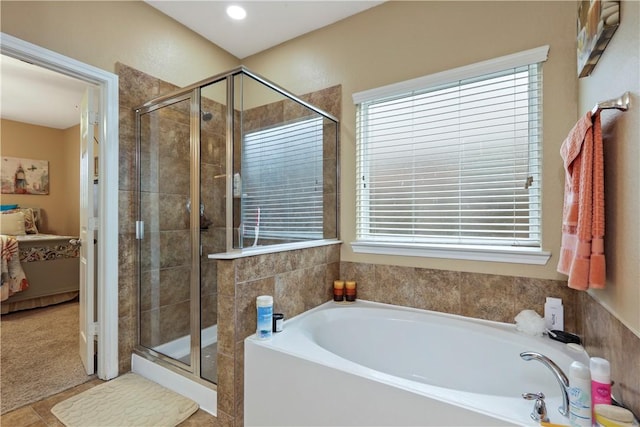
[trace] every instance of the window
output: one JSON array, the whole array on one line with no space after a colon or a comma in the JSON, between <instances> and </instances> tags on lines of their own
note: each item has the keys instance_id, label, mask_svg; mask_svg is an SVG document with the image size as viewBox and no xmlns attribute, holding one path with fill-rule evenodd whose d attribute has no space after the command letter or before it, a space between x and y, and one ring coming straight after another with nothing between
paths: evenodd
<instances>
[{"instance_id":1,"label":"window","mask_svg":"<svg viewBox=\"0 0 640 427\"><path fill-rule=\"evenodd\" d=\"M319 117L248 133L244 136L242 168L243 174L242 193L242 221L246 237L255 238L255 227L259 220L258 238L286 242L323 238L323 119Z\"/></svg>"},{"instance_id":2,"label":"window","mask_svg":"<svg viewBox=\"0 0 640 427\"><path fill-rule=\"evenodd\" d=\"M451 251L541 253L542 62L546 57L546 47L354 95L357 106L357 229L354 250L370 247L432 248L452 258Z\"/></svg>"}]
</instances>

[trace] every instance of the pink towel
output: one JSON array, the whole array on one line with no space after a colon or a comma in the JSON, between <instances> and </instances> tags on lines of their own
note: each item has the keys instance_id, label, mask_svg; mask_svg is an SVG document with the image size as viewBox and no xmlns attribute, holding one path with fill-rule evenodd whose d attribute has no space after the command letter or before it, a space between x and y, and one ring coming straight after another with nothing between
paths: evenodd
<instances>
[{"instance_id":1,"label":"pink towel","mask_svg":"<svg viewBox=\"0 0 640 427\"><path fill-rule=\"evenodd\" d=\"M604 248L604 161L600 117L599 113L593 117L590 111L578 121L563 143L560 151L565 170L565 189L563 215L561 252L557 270L568 275L568 287L583 290L590 288L603 288L606 282Z\"/></svg>"}]
</instances>

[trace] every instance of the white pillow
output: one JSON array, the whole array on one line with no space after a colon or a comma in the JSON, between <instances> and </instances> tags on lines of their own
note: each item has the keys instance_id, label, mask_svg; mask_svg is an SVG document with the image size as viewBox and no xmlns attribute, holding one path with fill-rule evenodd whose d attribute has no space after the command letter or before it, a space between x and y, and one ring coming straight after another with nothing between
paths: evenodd
<instances>
[{"instance_id":1,"label":"white pillow","mask_svg":"<svg viewBox=\"0 0 640 427\"><path fill-rule=\"evenodd\" d=\"M23 212L17 212L15 213L4 214L0 215L0 234L11 235L26 235L25 226L25 217Z\"/></svg>"}]
</instances>

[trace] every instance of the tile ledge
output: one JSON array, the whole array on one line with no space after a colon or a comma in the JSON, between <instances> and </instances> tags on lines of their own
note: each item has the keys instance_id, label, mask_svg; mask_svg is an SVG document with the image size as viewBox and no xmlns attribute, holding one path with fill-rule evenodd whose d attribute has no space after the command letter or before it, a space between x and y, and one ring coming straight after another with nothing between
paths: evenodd
<instances>
[{"instance_id":1,"label":"tile ledge","mask_svg":"<svg viewBox=\"0 0 640 427\"><path fill-rule=\"evenodd\" d=\"M326 240L318 240L306 242L300 242L274 245L253 247L236 250L229 252L209 254L208 259L229 260L259 255L303 249L309 248L342 244L342 241L333 239L328 239Z\"/></svg>"}]
</instances>

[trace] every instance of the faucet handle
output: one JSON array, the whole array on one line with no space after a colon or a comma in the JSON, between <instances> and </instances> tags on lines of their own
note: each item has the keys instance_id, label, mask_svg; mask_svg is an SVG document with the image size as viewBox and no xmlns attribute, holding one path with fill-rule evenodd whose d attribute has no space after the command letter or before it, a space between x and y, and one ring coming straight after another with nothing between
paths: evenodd
<instances>
[{"instance_id":1,"label":"faucet handle","mask_svg":"<svg viewBox=\"0 0 640 427\"><path fill-rule=\"evenodd\" d=\"M527 400L535 400L534 407L530 415L533 420L537 422L548 422L549 420L544 399L545 398L544 393L541 392L537 393L523 393L522 397Z\"/></svg>"}]
</instances>

